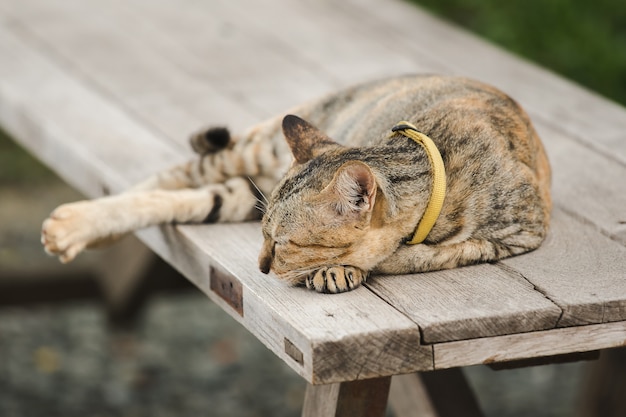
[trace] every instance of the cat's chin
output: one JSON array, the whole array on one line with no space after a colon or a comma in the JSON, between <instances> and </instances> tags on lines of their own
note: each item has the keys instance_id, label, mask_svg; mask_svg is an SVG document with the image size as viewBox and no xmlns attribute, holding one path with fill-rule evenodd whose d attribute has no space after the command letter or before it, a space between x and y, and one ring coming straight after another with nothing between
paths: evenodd
<instances>
[{"instance_id":1,"label":"cat's chin","mask_svg":"<svg viewBox=\"0 0 626 417\"><path fill-rule=\"evenodd\" d=\"M290 285L295 286L301 286L305 285L306 280L309 275L314 274L317 269L313 267L312 269L300 270L294 270L283 272L278 272L274 271L277 277L281 280L286 282Z\"/></svg>"}]
</instances>

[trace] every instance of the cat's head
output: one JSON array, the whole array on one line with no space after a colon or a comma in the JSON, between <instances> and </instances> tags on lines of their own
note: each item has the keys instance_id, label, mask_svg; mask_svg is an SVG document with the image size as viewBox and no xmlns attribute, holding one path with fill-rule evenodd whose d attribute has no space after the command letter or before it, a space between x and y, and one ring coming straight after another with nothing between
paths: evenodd
<instances>
[{"instance_id":1,"label":"cat's head","mask_svg":"<svg viewBox=\"0 0 626 417\"><path fill-rule=\"evenodd\" d=\"M301 282L307 274L323 266L334 265L349 265L358 267L366 271L372 268L376 262L372 247L377 243L371 241L371 229L380 219L384 197L380 191L372 168L363 162L350 157L350 149L338 144L309 123L295 116L289 115L283 119L283 131L294 157L294 164L272 193L262 223L264 242L259 259L260 268L265 274L271 270L283 278L293 283Z\"/></svg>"}]
</instances>

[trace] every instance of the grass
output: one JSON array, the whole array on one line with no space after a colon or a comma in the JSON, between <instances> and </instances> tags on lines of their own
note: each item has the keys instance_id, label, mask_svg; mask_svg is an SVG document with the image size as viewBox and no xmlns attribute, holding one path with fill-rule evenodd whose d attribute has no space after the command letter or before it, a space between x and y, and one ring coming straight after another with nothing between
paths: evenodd
<instances>
[{"instance_id":1,"label":"grass","mask_svg":"<svg viewBox=\"0 0 626 417\"><path fill-rule=\"evenodd\" d=\"M473 32L502 46L506 49L531 60L622 104L626 105L626 3L613 0L457 0L411 0L435 13L468 29Z\"/></svg>"}]
</instances>

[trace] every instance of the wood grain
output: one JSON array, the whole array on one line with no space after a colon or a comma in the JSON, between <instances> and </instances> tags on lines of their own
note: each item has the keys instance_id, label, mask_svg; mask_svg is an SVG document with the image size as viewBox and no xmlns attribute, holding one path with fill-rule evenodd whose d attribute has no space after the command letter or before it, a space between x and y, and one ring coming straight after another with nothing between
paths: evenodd
<instances>
[{"instance_id":1,"label":"wood grain","mask_svg":"<svg viewBox=\"0 0 626 417\"><path fill-rule=\"evenodd\" d=\"M291 287L273 277L262 274L258 269L256 260L262 237L257 223L231 224L153 228L143 231L139 234L158 254L178 268L214 301L241 323L297 372L314 384L319 384L392 375L402 368L406 372L432 369L432 347L421 345L418 326L364 287L335 297L316 293L300 287ZM208 273L209 268L217 268L224 274L232 275L240 282L243 290L243 316L226 301L211 290L211 278ZM294 349L301 353L302 357L294 360ZM290 343L290 349L285 350L285 337Z\"/></svg>"},{"instance_id":2,"label":"wood grain","mask_svg":"<svg viewBox=\"0 0 626 417\"><path fill-rule=\"evenodd\" d=\"M626 322L621 322L557 329L525 334L519 334L437 344L433 346L434 352L435 369L441 369L464 366L502 362L531 358L551 356L563 354L626 346Z\"/></svg>"},{"instance_id":3,"label":"wood grain","mask_svg":"<svg viewBox=\"0 0 626 417\"><path fill-rule=\"evenodd\" d=\"M393 305L417 323L421 327L424 343L431 343L524 332L554 328L561 313L560 308L534 289L532 285L522 277L513 272L508 272L492 265L477 265L458 269L413 275L375 277L366 285L389 303Z\"/></svg>"},{"instance_id":4,"label":"wood grain","mask_svg":"<svg viewBox=\"0 0 626 417\"><path fill-rule=\"evenodd\" d=\"M551 127L539 125L538 130L550 159L552 167L552 196L556 206L567 213L574 215L576 219L593 225L605 235L626 245L626 183L626 166L592 151L587 147ZM554 215L558 217L563 214L559 211L555 211Z\"/></svg>"},{"instance_id":5,"label":"wood grain","mask_svg":"<svg viewBox=\"0 0 626 417\"><path fill-rule=\"evenodd\" d=\"M187 159L185 155L147 130L123 109L81 82L74 74L38 52L31 44L0 26L0 54L3 58L0 67L0 118L3 126L23 143L32 152L55 169L68 182L90 196L101 196L105 190L112 192L120 191L139 181L159 169L164 169L175 163Z\"/></svg>"},{"instance_id":6,"label":"wood grain","mask_svg":"<svg viewBox=\"0 0 626 417\"><path fill-rule=\"evenodd\" d=\"M502 262L520 273L564 311L557 325L562 327L626 320L626 248L597 232L592 226L578 222L573 218L557 209L552 222L550 234L542 246L533 253L507 259Z\"/></svg>"}]
</instances>

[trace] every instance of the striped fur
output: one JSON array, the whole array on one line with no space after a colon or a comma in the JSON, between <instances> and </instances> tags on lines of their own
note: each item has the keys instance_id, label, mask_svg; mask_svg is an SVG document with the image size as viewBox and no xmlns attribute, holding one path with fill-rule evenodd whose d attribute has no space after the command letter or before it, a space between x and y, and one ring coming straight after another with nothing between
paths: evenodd
<instances>
[{"instance_id":1,"label":"striped fur","mask_svg":"<svg viewBox=\"0 0 626 417\"><path fill-rule=\"evenodd\" d=\"M492 87L463 78L435 76L405 76L355 86L291 110L297 116L278 117L258 125L241 135L232 137L226 129L209 129L193 135L190 142L200 158L153 177L126 193L102 199L60 206L44 224L43 239L46 250L69 262L84 248L147 225L165 222L215 222L259 219L264 211L262 226L265 239L258 262L263 273L271 271L291 283L302 284L321 292L343 292L357 287L371 273L408 273L434 270L496 260L537 248L546 235L550 213L550 170L546 155L527 115L512 99ZM432 172L423 148L399 134L389 137L391 127L400 120L410 121L437 144L446 167L448 190L441 215L423 245L404 245L424 212L431 188Z\"/></svg>"}]
</instances>

